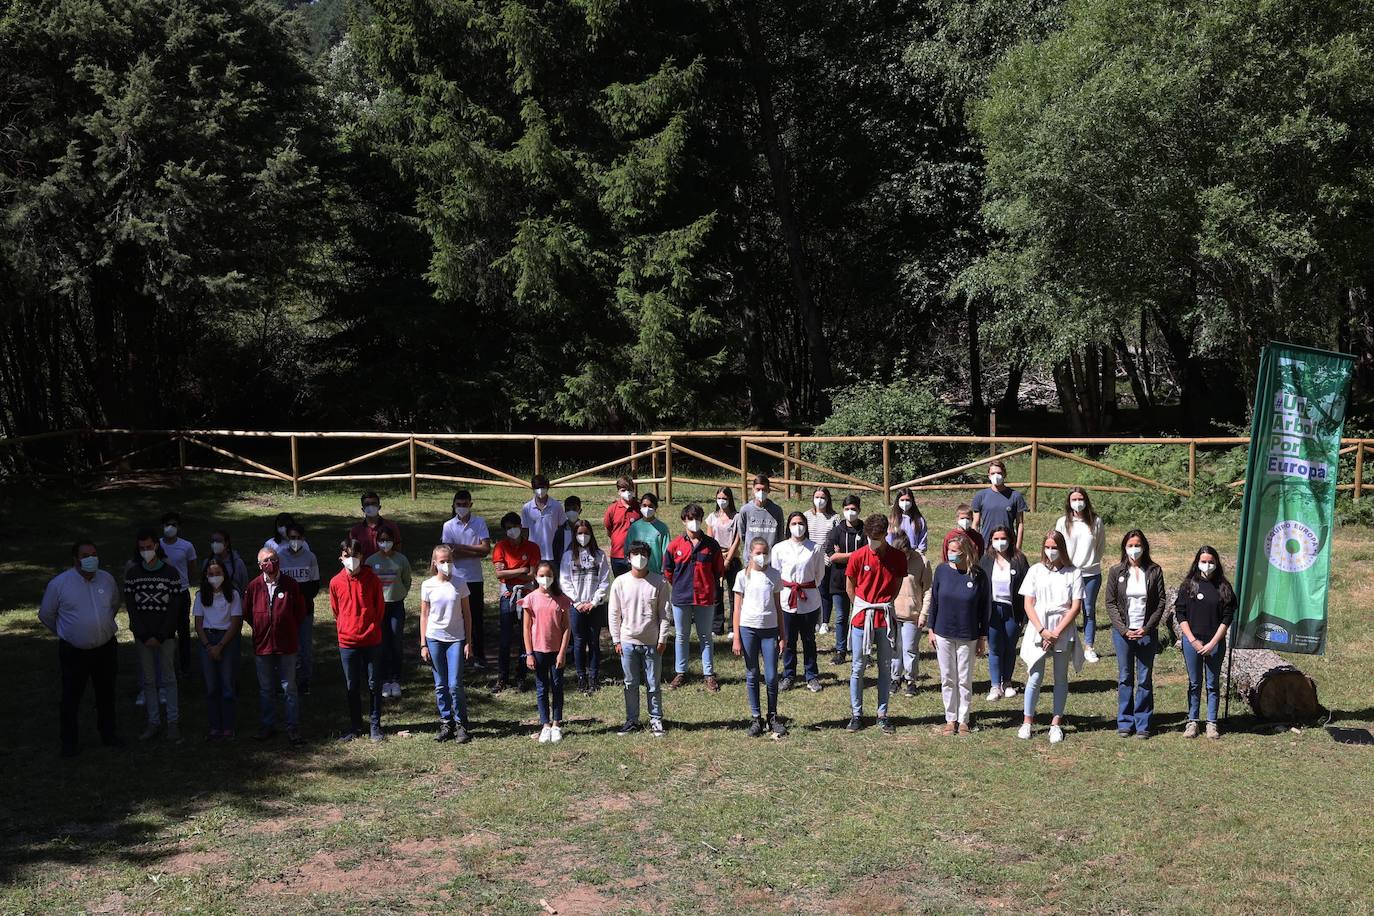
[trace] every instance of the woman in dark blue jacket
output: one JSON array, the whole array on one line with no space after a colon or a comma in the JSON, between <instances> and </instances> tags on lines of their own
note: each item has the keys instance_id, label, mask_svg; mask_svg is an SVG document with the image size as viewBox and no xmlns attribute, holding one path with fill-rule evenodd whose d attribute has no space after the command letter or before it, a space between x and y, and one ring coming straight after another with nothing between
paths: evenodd
<instances>
[{"instance_id":1,"label":"woman in dark blue jacket","mask_svg":"<svg viewBox=\"0 0 1374 916\"><path fill-rule=\"evenodd\" d=\"M975 653L980 656L986 653L989 602L988 579L976 562L976 549L968 536L961 532L947 542L945 562L939 563L933 570L928 616L931 648L935 650L940 671L946 722L942 734L948 736L968 732L972 690L972 675Z\"/></svg>"},{"instance_id":2,"label":"woman in dark blue jacket","mask_svg":"<svg viewBox=\"0 0 1374 916\"><path fill-rule=\"evenodd\" d=\"M1020 587L1029 569L1029 564L1023 553L1016 547L1014 532L1009 526L998 526L992 529L987 549L979 564L988 580L989 614L988 633L988 663L991 686L987 698L990 702L1005 697L1014 697L1017 692L1011 681L1017 656L1017 640L1025 619L1024 598L1020 594Z\"/></svg>"}]
</instances>

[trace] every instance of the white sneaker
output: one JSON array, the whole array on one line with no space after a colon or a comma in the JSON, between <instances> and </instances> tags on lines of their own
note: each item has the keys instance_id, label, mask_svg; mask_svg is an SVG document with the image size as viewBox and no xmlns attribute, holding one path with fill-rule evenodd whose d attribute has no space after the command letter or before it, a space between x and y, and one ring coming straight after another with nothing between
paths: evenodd
<instances>
[{"instance_id":1,"label":"white sneaker","mask_svg":"<svg viewBox=\"0 0 1374 916\"><path fill-rule=\"evenodd\" d=\"M559 743L562 739L562 732L560 727L554 724L550 729L549 741L552 743Z\"/></svg>"},{"instance_id":2,"label":"white sneaker","mask_svg":"<svg viewBox=\"0 0 1374 916\"><path fill-rule=\"evenodd\" d=\"M826 635L830 632L826 623L821 623L817 630L817 635Z\"/></svg>"},{"instance_id":3,"label":"white sneaker","mask_svg":"<svg viewBox=\"0 0 1374 916\"><path fill-rule=\"evenodd\" d=\"M1001 688L995 686L992 687L987 695L987 701L992 702L1000 699L1002 695Z\"/></svg>"},{"instance_id":4,"label":"white sneaker","mask_svg":"<svg viewBox=\"0 0 1374 916\"><path fill-rule=\"evenodd\" d=\"M543 725L538 737L538 743L544 744L550 742L552 738L552 728L548 725Z\"/></svg>"},{"instance_id":5,"label":"white sneaker","mask_svg":"<svg viewBox=\"0 0 1374 916\"><path fill-rule=\"evenodd\" d=\"M1002 696L1005 698L1009 698L1014 697L1017 693L1017 689L1011 685L1006 687L1002 688Z\"/></svg>"},{"instance_id":6,"label":"white sneaker","mask_svg":"<svg viewBox=\"0 0 1374 916\"><path fill-rule=\"evenodd\" d=\"M399 682L392 682L393 698L400 699L402 695L402 689Z\"/></svg>"},{"instance_id":7,"label":"white sneaker","mask_svg":"<svg viewBox=\"0 0 1374 916\"><path fill-rule=\"evenodd\" d=\"M733 643L734 634L733 631L727 631L724 635L725 641Z\"/></svg>"},{"instance_id":8,"label":"white sneaker","mask_svg":"<svg viewBox=\"0 0 1374 916\"><path fill-rule=\"evenodd\" d=\"M1061 743L1064 739L1064 734L1062 728L1057 725L1051 725L1049 732L1049 743L1054 744Z\"/></svg>"},{"instance_id":9,"label":"white sneaker","mask_svg":"<svg viewBox=\"0 0 1374 916\"><path fill-rule=\"evenodd\" d=\"M1017 738L1023 740L1030 740L1032 732L1032 727L1031 723L1023 723L1017 733Z\"/></svg>"},{"instance_id":10,"label":"white sneaker","mask_svg":"<svg viewBox=\"0 0 1374 916\"><path fill-rule=\"evenodd\" d=\"M1084 658L1087 663L1093 664L1099 662L1100 658L1093 648L1089 647L1085 647L1084 652Z\"/></svg>"}]
</instances>

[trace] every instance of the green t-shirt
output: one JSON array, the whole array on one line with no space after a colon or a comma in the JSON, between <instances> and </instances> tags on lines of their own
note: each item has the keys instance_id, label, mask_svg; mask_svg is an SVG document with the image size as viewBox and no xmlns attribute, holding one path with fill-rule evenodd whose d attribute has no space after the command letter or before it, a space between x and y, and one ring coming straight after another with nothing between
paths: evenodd
<instances>
[{"instance_id":1,"label":"green t-shirt","mask_svg":"<svg viewBox=\"0 0 1374 916\"><path fill-rule=\"evenodd\" d=\"M398 551L393 551L390 558L379 551L366 560L366 564L371 567L382 583L384 600L388 602L405 601L412 583L412 571L410 561Z\"/></svg>"},{"instance_id":2,"label":"green t-shirt","mask_svg":"<svg viewBox=\"0 0 1374 916\"><path fill-rule=\"evenodd\" d=\"M663 557L670 539L669 528L659 519L648 520L642 518L632 523L628 531L625 543L627 558L630 544L636 541L643 541L650 547L649 571L662 574Z\"/></svg>"}]
</instances>

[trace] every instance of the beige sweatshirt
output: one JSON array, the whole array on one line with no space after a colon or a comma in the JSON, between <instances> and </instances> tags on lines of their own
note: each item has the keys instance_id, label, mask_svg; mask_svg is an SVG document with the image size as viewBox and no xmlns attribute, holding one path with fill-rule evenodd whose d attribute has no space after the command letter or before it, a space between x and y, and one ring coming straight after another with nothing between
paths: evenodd
<instances>
[{"instance_id":1,"label":"beige sweatshirt","mask_svg":"<svg viewBox=\"0 0 1374 916\"><path fill-rule=\"evenodd\" d=\"M656 646L665 642L671 617L670 606L670 587L661 575L651 572L637 579L631 571L616 577L609 590L609 628L612 639L618 643L629 643L635 645Z\"/></svg>"}]
</instances>

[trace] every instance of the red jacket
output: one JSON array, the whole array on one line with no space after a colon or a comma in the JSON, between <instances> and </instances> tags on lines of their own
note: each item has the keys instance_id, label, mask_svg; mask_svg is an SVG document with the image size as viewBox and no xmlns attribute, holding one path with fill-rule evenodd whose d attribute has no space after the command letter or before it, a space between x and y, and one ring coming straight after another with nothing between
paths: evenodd
<instances>
[{"instance_id":1,"label":"red jacket","mask_svg":"<svg viewBox=\"0 0 1374 916\"><path fill-rule=\"evenodd\" d=\"M607 508L603 520L604 525L608 533L610 544L609 557L616 559L625 559L625 540L632 523L642 517L637 502L629 505L618 499Z\"/></svg>"},{"instance_id":2,"label":"red jacket","mask_svg":"<svg viewBox=\"0 0 1374 916\"><path fill-rule=\"evenodd\" d=\"M358 540L362 546L364 558L370 557L379 551L377 543L383 532L390 532L394 543L394 549L401 549L401 539L398 526L378 515L376 527L370 526L366 520L361 521L352 526L349 532L349 538Z\"/></svg>"},{"instance_id":3,"label":"red jacket","mask_svg":"<svg viewBox=\"0 0 1374 916\"><path fill-rule=\"evenodd\" d=\"M718 582L724 574L723 552L718 542L707 534L701 534L699 542L694 542L684 533L669 544L663 556L663 575L672 586L672 604L678 607L715 605L717 598Z\"/></svg>"},{"instance_id":4,"label":"red jacket","mask_svg":"<svg viewBox=\"0 0 1374 916\"><path fill-rule=\"evenodd\" d=\"M295 654L299 648L299 631L306 614L306 603L296 579L280 573L269 600L269 587L263 576L257 576L246 585L243 601L243 620L252 630L252 641L255 655Z\"/></svg>"},{"instance_id":5,"label":"red jacket","mask_svg":"<svg viewBox=\"0 0 1374 916\"><path fill-rule=\"evenodd\" d=\"M343 569L331 579L329 587L330 602L336 621L339 646L351 648L378 646L382 640L382 627L385 609L383 590L380 580L370 567L362 566L356 576Z\"/></svg>"},{"instance_id":6,"label":"red jacket","mask_svg":"<svg viewBox=\"0 0 1374 916\"><path fill-rule=\"evenodd\" d=\"M981 533L975 528L971 527L966 530L956 528L944 535L940 556L933 561L935 565L946 561L950 542L960 534L966 535L972 543L977 553L975 561L980 560L985 550L985 545Z\"/></svg>"}]
</instances>

